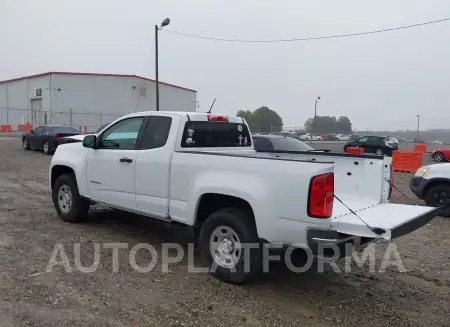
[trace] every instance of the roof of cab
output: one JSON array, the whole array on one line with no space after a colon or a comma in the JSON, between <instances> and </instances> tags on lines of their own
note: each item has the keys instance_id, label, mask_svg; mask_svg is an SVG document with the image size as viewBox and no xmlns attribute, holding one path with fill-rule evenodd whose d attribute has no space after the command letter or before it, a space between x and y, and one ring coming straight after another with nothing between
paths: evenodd
<instances>
[{"instance_id":1,"label":"roof of cab","mask_svg":"<svg viewBox=\"0 0 450 327\"><path fill-rule=\"evenodd\" d=\"M243 119L239 117L226 115L227 114L222 114L202 112L193 112L173 111L142 111L144 112L140 112L130 113L122 117L131 117L140 116L145 115L143 116L156 115L170 115L187 116L189 120L197 121L201 121L205 120L207 116L211 115L212 116L220 116L227 117L233 121L231 122L235 122L239 120L243 122Z\"/></svg>"}]
</instances>

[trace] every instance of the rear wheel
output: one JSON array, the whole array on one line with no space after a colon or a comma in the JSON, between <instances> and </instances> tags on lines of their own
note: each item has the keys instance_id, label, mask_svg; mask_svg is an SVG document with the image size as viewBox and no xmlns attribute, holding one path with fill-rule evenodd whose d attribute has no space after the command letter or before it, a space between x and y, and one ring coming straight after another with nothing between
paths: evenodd
<instances>
[{"instance_id":1,"label":"rear wheel","mask_svg":"<svg viewBox=\"0 0 450 327\"><path fill-rule=\"evenodd\" d=\"M43 144L43 149L44 153L49 155L53 153L52 152L50 148L50 146L47 140L45 140Z\"/></svg>"},{"instance_id":2,"label":"rear wheel","mask_svg":"<svg viewBox=\"0 0 450 327\"><path fill-rule=\"evenodd\" d=\"M214 276L223 281L231 283L240 284L244 283L251 279L254 275L260 271L260 261L261 255L259 238L256 231L256 227L252 216L244 211L234 208L228 208L219 210L211 214L205 221L201 229L198 242L201 255L204 262ZM246 245L251 247L244 248Z\"/></svg>"},{"instance_id":3,"label":"rear wheel","mask_svg":"<svg viewBox=\"0 0 450 327\"><path fill-rule=\"evenodd\" d=\"M444 156L442 152L436 152L435 154L434 152L433 159L433 160L437 162L441 162L444 161Z\"/></svg>"},{"instance_id":4,"label":"rear wheel","mask_svg":"<svg viewBox=\"0 0 450 327\"><path fill-rule=\"evenodd\" d=\"M65 174L58 177L52 189L52 199L58 215L63 221L75 223L80 221L87 217L89 209L89 205L88 201L80 197L74 174Z\"/></svg>"},{"instance_id":5,"label":"rear wheel","mask_svg":"<svg viewBox=\"0 0 450 327\"><path fill-rule=\"evenodd\" d=\"M425 196L425 202L427 206L436 207L440 208L439 211L439 215L449 217L450 215L450 185L445 184L441 184L430 188L427 192Z\"/></svg>"}]
</instances>

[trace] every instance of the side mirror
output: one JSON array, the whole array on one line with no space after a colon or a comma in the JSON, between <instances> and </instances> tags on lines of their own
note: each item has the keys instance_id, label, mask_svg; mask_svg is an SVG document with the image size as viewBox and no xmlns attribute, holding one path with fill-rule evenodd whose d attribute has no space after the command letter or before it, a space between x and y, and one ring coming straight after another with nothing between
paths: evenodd
<instances>
[{"instance_id":1,"label":"side mirror","mask_svg":"<svg viewBox=\"0 0 450 327\"><path fill-rule=\"evenodd\" d=\"M34 134L34 130L30 130L30 133L33 134Z\"/></svg>"},{"instance_id":2,"label":"side mirror","mask_svg":"<svg viewBox=\"0 0 450 327\"><path fill-rule=\"evenodd\" d=\"M88 135L84 137L82 143L83 147L95 149L96 139L96 135Z\"/></svg>"}]
</instances>

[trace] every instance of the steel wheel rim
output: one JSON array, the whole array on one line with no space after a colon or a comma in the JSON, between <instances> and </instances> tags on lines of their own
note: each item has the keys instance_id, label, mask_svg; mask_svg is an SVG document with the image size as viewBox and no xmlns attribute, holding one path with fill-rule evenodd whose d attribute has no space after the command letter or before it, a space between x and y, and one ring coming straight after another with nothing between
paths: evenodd
<instances>
[{"instance_id":1,"label":"steel wheel rim","mask_svg":"<svg viewBox=\"0 0 450 327\"><path fill-rule=\"evenodd\" d=\"M44 142L44 152L47 153L48 151L48 143L46 142Z\"/></svg>"},{"instance_id":2,"label":"steel wheel rim","mask_svg":"<svg viewBox=\"0 0 450 327\"><path fill-rule=\"evenodd\" d=\"M25 138L23 141L23 147L26 148L27 148L27 141Z\"/></svg>"},{"instance_id":3,"label":"steel wheel rim","mask_svg":"<svg viewBox=\"0 0 450 327\"><path fill-rule=\"evenodd\" d=\"M59 188L58 193L58 205L60 209L63 213L67 214L71 209L73 201L72 193L70 189L67 185L63 185Z\"/></svg>"},{"instance_id":4,"label":"steel wheel rim","mask_svg":"<svg viewBox=\"0 0 450 327\"><path fill-rule=\"evenodd\" d=\"M381 149L377 149L376 151L376 155L380 155L379 156L383 155L383 151Z\"/></svg>"},{"instance_id":5,"label":"steel wheel rim","mask_svg":"<svg viewBox=\"0 0 450 327\"><path fill-rule=\"evenodd\" d=\"M230 268L235 267L238 262L240 258L242 253L241 248L241 243L239 238L236 232L232 228L228 226L223 225L213 229L215 230L211 233L209 245L211 254L214 261L220 266L226 268Z\"/></svg>"},{"instance_id":6,"label":"steel wheel rim","mask_svg":"<svg viewBox=\"0 0 450 327\"><path fill-rule=\"evenodd\" d=\"M440 153L437 153L434 155L435 161L442 161L443 157L444 156Z\"/></svg>"}]
</instances>

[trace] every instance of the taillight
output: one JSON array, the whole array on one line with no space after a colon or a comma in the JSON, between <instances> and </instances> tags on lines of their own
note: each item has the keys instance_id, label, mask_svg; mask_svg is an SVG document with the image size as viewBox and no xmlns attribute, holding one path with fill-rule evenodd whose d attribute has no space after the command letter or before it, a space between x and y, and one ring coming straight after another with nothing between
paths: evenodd
<instances>
[{"instance_id":1,"label":"taillight","mask_svg":"<svg viewBox=\"0 0 450 327\"><path fill-rule=\"evenodd\" d=\"M58 140L62 137L60 135L56 135L55 138L55 140Z\"/></svg>"},{"instance_id":2,"label":"taillight","mask_svg":"<svg viewBox=\"0 0 450 327\"><path fill-rule=\"evenodd\" d=\"M310 184L308 202L308 216L316 218L330 218L332 214L333 207L334 193L334 173L327 173L312 177Z\"/></svg>"},{"instance_id":3,"label":"taillight","mask_svg":"<svg viewBox=\"0 0 450 327\"><path fill-rule=\"evenodd\" d=\"M392 186L394 182L394 177L392 165L391 163L390 168L390 177L389 190L388 199L390 199L393 191L393 186Z\"/></svg>"},{"instance_id":4,"label":"taillight","mask_svg":"<svg viewBox=\"0 0 450 327\"><path fill-rule=\"evenodd\" d=\"M208 121L211 122L229 122L228 117L226 116L210 115L206 116L208 117Z\"/></svg>"}]
</instances>

